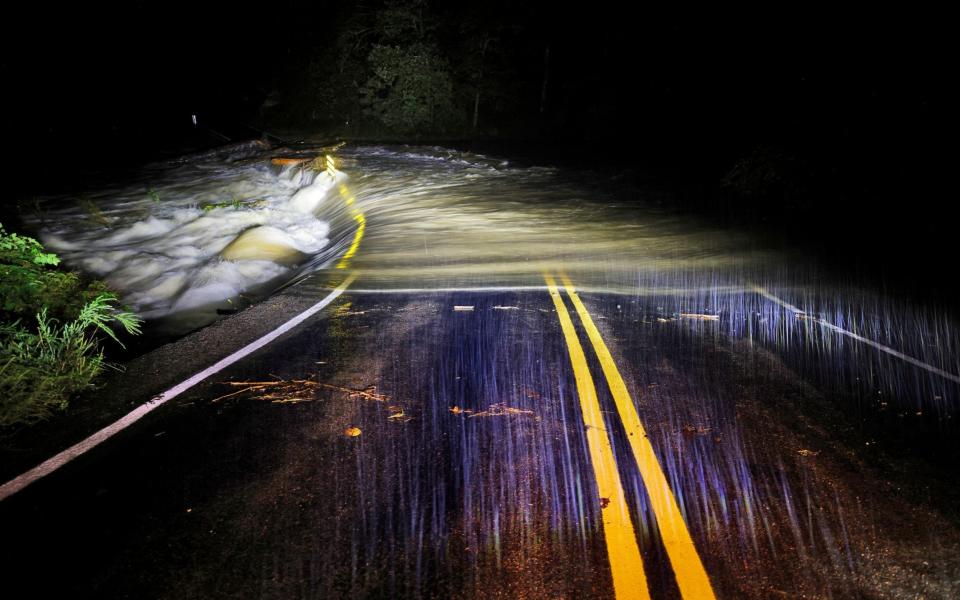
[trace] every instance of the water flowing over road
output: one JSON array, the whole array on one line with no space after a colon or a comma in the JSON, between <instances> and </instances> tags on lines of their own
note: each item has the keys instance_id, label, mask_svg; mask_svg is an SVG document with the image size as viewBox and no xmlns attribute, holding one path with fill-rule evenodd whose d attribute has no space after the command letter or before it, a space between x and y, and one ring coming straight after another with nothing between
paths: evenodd
<instances>
[{"instance_id":1,"label":"water flowing over road","mask_svg":"<svg viewBox=\"0 0 960 600\"><path fill-rule=\"evenodd\" d=\"M957 437L954 422L960 388L960 335L949 313L818 271L812 262L681 212L660 182L577 164L559 167L432 146L250 147L242 153L218 153L157 166L116 188L39 203L33 224L67 263L104 277L160 331L179 335L218 322L132 361L102 392L107 405L135 407L235 351L235 358L179 390L147 417L0 503L6 581L29 579L35 591L82 597L238 598L421 597L621 598L954 597L960 593L960 529L947 467L928 453ZM243 349L326 297L330 301L268 343ZM43 578L51 547L67 559L58 578Z\"/></svg>"}]
</instances>

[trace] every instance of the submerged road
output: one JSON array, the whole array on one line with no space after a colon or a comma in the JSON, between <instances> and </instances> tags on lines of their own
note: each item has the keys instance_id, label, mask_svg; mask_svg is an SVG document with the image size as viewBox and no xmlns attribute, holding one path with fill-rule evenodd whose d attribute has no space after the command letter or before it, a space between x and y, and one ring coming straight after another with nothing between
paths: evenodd
<instances>
[{"instance_id":1,"label":"submerged road","mask_svg":"<svg viewBox=\"0 0 960 600\"><path fill-rule=\"evenodd\" d=\"M740 289L718 284L675 306L667 301L689 292L627 293L605 289L581 269L527 267L526 285L484 285L478 276L460 289L436 285L383 285L387 277L364 263L365 227L377 256L376 214L356 211L353 241L337 264L232 317L137 359L103 391L104 401L134 408L153 398L163 399L115 434L10 494L0 504L4 597L97 598L908 598L948 598L960 595L960 526L949 506L951 485L911 457L879 454L872 433L852 426L836 384L881 369L869 388L925 394L936 385L942 410L953 390L949 367L834 312L802 312L818 298L745 281ZM344 186L340 193L350 207L356 199Z\"/></svg>"}]
</instances>

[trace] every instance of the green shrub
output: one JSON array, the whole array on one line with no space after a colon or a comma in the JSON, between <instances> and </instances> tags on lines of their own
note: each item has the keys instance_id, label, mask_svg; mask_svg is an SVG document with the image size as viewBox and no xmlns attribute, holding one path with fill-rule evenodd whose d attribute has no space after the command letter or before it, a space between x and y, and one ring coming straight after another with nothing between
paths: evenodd
<instances>
[{"instance_id":1,"label":"green shrub","mask_svg":"<svg viewBox=\"0 0 960 600\"><path fill-rule=\"evenodd\" d=\"M22 261L37 265L59 265L60 259L54 254L44 252L42 246L37 240L14 233L6 233L0 223L0 258L13 261Z\"/></svg>"},{"instance_id":2,"label":"green shrub","mask_svg":"<svg viewBox=\"0 0 960 600\"><path fill-rule=\"evenodd\" d=\"M55 254L44 252L42 245L36 239L6 232L0 223L0 322L11 322L19 319L24 322L33 322L41 307L46 307L50 317L63 321L76 319L85 304L98 296L110 292L103 282L87 280L75 273L55 268L61 262Z\"/></svg>"},{"instance_id":3,"label":"green shrub","mask_svg":"<svg viewBox=\"0 0 960 600\"><path fill-rule=\"evenodd\" d=\"M0 225L0 300L2 304L0 327L0 428L37 422L66 407L72 394L91 386L94 378L110 365L104 360L101 341L107 337L120 344L113 327L118 326L130 334L139 334L141 321L136 315L118 308L118 299L99 282L84 282L75 274L53 269L60 261L55 255L44 252L42 246L34 239L4 232Z\"/></svg>"}]
</instances>

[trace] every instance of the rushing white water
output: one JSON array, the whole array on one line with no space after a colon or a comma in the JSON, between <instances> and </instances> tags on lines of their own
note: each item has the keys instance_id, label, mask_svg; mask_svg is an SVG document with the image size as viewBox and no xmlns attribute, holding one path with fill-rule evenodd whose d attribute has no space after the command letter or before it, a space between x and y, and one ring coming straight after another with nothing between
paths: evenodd
<instances>
[{"instance_id":1,"label":"rushing white water","mask_svg":"<svg viewBox=\"0 0 960 600\"><path fill-rule=\"evenodd\" d=\"M41 211L40 237L46 246L60 255L68 265L94 274L122 293L125 302L147 319L201 312L216 315L216 309L232 307L243 294L253 294L284 281L330 246L331 223L323 217L324 205L337 183L347 178L341 173L316 172L298 165L278 166L271 164L269 156L263 155L233 164L220 159L196 161L154 170L135 183L82 196L78 200L49 202L53 207Z\"/></svg>"}]
</instances>

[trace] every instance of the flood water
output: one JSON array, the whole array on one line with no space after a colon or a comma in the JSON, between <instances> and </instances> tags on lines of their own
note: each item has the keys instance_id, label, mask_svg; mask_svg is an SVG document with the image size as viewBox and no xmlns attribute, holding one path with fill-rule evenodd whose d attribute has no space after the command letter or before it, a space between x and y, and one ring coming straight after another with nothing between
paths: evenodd
<instances>
[{"instance_id":1,"label":"flood water","mask_svg":"<svg viewBox=\"0 0 960 600\"><path fill-rule=\"evenodd\" d=\"M307 144L275 149L249 143L236 152L221 151L151 166L132 182L71 197L50 198L38 203L31 223L43 241L69 265L101 277L122 293L123 300L161 331L177 334L197 328L312 274L349 268L363 274L351 289L355 293L430 293L459 290L543 290L545 272L566 274L581 289L636 299L647 318L711 322L712 330L767 345L826 380L903 411L934 420L935 427L951 423L960 379L960 336L948 313L863 287L854 279L826 278L805 256L771 250L743 233L720 228L677 211L663 185L657 183L620 185L615 175L583 168L540 165L435 146L346 146L334 152L335 169L294 159L312 160L331 151Z\"/></svg>"},{"instance_id":2,"label":"flood water","mask_svg":"<svg viewBox=\"0 0 960 600\"><path fill-rule=\"evenodd\" d=\"M515 166L508 160L434 147L373 147L348 147L337 154L341 167L335 176L300 165L273 165L272 156L314 158L322 148L301 147L288 151L268 149L235 161L222 154L156 165L130 184L41 202L29 219L43 241L71 266L106 279L145 319L178 318L195 326L246 296L256 297L311 270L330 268L347 249L360 217L364 219L363 248L352 260L352 266L364 272L364 288L381 290L483 287L542 287L542 271L563 269L584 285L633 292L639 284L661 286L657 275L668 272L687 289L706 285L715 289L770 261L744 239L698 226L659 207L664 193L653 187L616 198L590 173L567 174L551 167Z\"/></svg>"}]
</instances>

